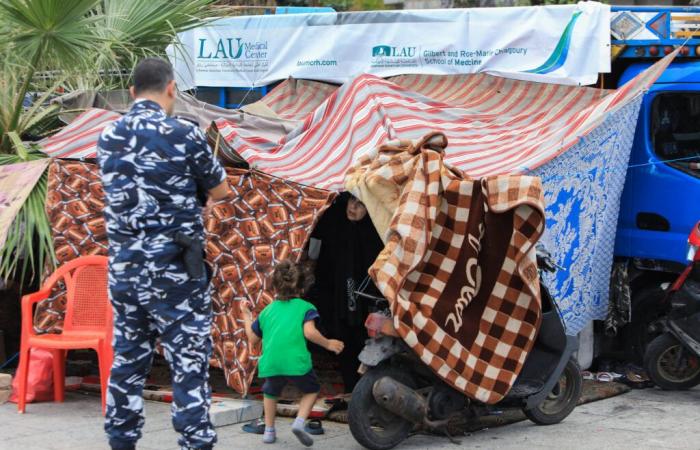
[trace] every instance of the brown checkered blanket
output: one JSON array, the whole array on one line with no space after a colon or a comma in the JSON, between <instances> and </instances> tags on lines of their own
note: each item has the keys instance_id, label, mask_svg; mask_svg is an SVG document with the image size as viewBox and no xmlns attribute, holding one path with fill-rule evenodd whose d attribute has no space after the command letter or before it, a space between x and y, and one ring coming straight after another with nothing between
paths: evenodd
<instances>
[{"instance_id":1,"label":"brown checkered blanket","mask_svg":"<svg viewBox=\"0 0 700 450\"><path fill-rule=\"evenodd\" d=\"M213 267L212 292L214 321L212 332L214 347L211 364L223 369L228 385L240 393L246 393L255 373L257 358L251 355L241 320L240 309L241 301L247 299L253 302L257 313L272 300L268 278L274 265L285 258L298 259L315 224L334 198L333 193L292 183L255 171L227 168L228 180L238 200L234 202L220 201L204 211L207 258ZM104 207L104 196L97 165L74 161L54 160L49 169L49 191L46 208L51 223L54 245L59 266L81 255L94 254L107 255L107 239L102 211ZM35 327L38 332L61 332L65 306L65 297L63 289L58 289L36 309Z\"/></svg>"},{"instance_id":2,"label":"brown checkered blanket","mask_svg":"<svg viewBox=\"0 0 700 450\"><path fill-rule=\"evenodd\" d=\"M452 386L474 399L487 403L495 403L502 399L512 387L535 340L541 319L541 302L534 246L544 229L544 208L540 179L526 176L502 176L473 180L442 162L447 141L444 135L434 132L417 143L397 142L386 145L357 163L346 177L346 187L367 203L370 214L381 208L394 211L388 224L377 223L377 229L386 228L386 246L370 270L370 275L390 303L395 327L402 338L433 371Z\"/></svg>"}]
</instances>

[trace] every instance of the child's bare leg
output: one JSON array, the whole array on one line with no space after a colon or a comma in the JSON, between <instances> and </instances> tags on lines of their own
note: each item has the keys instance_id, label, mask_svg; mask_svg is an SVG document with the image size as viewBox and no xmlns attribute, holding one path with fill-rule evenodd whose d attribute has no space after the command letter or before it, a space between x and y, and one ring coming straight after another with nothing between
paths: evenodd
<instances>
[{"instance_id":1,"label":"child's bare leg","mask_svg":"<svg viewBox=\"0 0 700 450\"><path fill-rule=\"evenodd\" d=\"M297 417L305 420L307 419L315 403L319 393L309 393L311 394L306 394L301 398L298 412Z\"/></svg>"},{"instance_id":2,"label":"child's bare leg","mask_svg":"<svg viewBox=\"0 0 700 450\"><path fill-rule=\"evenodd\" d=\"M308 393L303 396L300 402L298 413L292 427L292 431L302 444L308 447L309 446L313 445L313 440L309 434L304 429L305 420L308 418L319 393Z\"/></svg>"},{"instance_id":3,"label":"child's bare leg","mask_svg":"<svg viewBox=\"0 0 700 450\"><path fill-rule=\"evenodd\" d=\"M263 438L263 443L273 443L276 441L275 420L276 414L277 398L266 395L264 397L264 410L265 430Z\"/></svg>"},{"instance_id":4,"label":"child's bare leg","mask_svg":"<svg viewBox=\"0 0 700 450\"><path fill-rule=\"evenodd\" d=\"M264 398L264 417L266 426L274 428L276 415L277 398L265 395Z\"/></svg>"}]
</instances>

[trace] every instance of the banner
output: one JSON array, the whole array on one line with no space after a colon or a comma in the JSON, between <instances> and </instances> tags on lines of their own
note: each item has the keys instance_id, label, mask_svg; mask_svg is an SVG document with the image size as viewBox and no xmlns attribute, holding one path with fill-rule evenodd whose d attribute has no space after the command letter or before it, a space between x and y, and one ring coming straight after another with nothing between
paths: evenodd
<instances>
[{"instance_id":1,"label":"banner","mask_svg":"<svg viewBox=\"0 0 700 450\"><path fill-rule=\"evenodd\" d=\"M0 165L0 250L4 247L6 240L8 231L15 217L21 208L37 182L39 180L50 160L49 158L40 160L9 165Z\"/></svg>"},{"instance_id":2,"label":"banner","mask_svg":"<svg viewBox=\"0 0 700 450\"><path fill-rule=\"evenodd\" d=\"M181 90L202 86L225 87L258 87L291 77L324 81L342 84L363 73L386 77L404 74L463 74L483 72L516 79L575 85L594 84L600 72L610 72L610 7L596 2L583 2L576 5L529 7L429 10L244 16L219 19L204 27L197 28L178 34L182 45L170 46L167 52L175 68L177 81Z\"/></svg>"}]
</instances>

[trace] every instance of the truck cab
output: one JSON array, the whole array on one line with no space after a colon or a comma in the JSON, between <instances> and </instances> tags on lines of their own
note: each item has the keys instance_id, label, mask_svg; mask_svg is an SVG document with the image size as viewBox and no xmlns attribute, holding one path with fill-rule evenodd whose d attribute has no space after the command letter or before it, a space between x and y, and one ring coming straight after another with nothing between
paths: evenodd
<instances>
[{"instance_id":1,"label":"truck cab","mask_svg":"<svg viewBox=\"0 0 700 450\"><path fill-rule=\"evenodd\" d=\"M637 125L620 210L615 250L616 266L623 265L631 291L631 321L623 331L625 353L636 359L643 355L644 347L656 333L655 320L662 313L660 304L663 299L665 283L672 281L685 266L688 234L700 217L700 8L644 7L619 7L612 7L611 31L612 37L613 71L607 79L613 87L620 87L665 55L680 48L675 60L650 89L643 100ZM612 297L626 294L613 288Z\"/></svg>"}]
</instances>

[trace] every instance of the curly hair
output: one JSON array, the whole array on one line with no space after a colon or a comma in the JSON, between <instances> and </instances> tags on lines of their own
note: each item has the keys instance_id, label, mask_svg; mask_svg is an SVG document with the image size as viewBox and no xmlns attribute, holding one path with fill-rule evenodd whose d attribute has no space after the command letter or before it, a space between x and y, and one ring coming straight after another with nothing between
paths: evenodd
<instances>
[{"instance_id":1,"label":"curly hair","mask_svg":"<svg viewBox=\"0 0 700 450\"><path fill-rule=\"evenodd\" d=\"M294 262L292 260L286 259L278 264L273 271L272 280L272 287L275 292L276 298L280 300L287 300L302 296L308 289L313 282L313 273L301 265Z\"/></svg>"}]
</instances>

